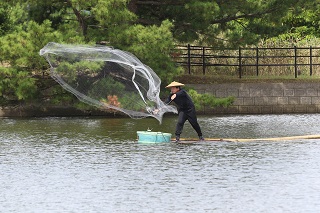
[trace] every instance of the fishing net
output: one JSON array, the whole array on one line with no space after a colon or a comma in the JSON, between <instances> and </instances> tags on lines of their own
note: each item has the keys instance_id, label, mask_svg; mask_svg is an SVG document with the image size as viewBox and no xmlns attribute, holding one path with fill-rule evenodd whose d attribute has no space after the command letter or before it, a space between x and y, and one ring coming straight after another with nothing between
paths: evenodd
<instances>
[{"instance_id":1,"label":"fishing net","mask_svg":"<svg viewBox=\"0 0 320 213\"><path fill-rule=\"evenodd\" d=\"M104 46L67 45L50 42L45 47L40 50L40 54L46 58L51 67L50 75L54 79L65 89L74 94L80 100L86 103L108 111L119 111L124 113L133 118L142 118L150 116L156 118L161 124L162 118L164 113L169 112L177 113L177 109L173 106L166 105L159 97L161 80L151 68L144 64L136 57L130 53L109 47Z\"/></svg>"}]
</instances>

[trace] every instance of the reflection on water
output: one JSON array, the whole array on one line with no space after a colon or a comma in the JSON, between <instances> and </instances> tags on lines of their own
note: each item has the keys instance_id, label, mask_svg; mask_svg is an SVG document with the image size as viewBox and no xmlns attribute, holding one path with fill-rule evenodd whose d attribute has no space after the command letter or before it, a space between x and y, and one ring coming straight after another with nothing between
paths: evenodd
<instances>
[{"instance_id":1,"label":"reflection on water","mask_svg":"<svg viewBox=\"0 0 320 213\"><path fill-rule=\"evenodd\" d=\"M0 119L0 171L0 212L318 212L320 208L319 200L320 180L319 164L320 160L320 140L308 140L260 142L218 142L188 145L171 144L153 144L145 145L136 143L136 131L149 129L174 133L176 117L165 117L161 126L155 119L144 119L140 120L126 119L94 118L48 118L26 119ZM257 115L243 116L199 117L199 122L206 137L235 138L252 138L319 134L318 122L320 115ZM183 137L195 137L196 135L190 125L186 123Z\"/></svg>"}]
</instances>

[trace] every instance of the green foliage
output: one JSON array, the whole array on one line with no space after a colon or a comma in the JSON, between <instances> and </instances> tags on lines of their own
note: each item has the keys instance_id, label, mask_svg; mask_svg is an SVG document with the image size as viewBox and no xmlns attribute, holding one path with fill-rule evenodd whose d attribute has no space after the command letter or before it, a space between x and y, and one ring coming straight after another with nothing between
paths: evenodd
<instances>
[{"instance_id":1,"label":"green foliage","mask_svg":"<svg viewBox=\"0 0 320 213\"><path fill-rule=\"evenodd\" d=\"M11 33L7 34L1 38L0 43L0 57L1 61L7 62L13 67L22 67L28 70L42 71L43 67L47 67L45 60L39 55L39 50L46 44L50 41L55 40L59 40L60 33L56 32L53 32L52 28L50 27L51 23L47 21L40 25L30 20L24 27L26 27L26 30L15 31Z\"/></svg>"},{"instance_id":2,"label":"green foliage","mask_svg":"<svg viewBox=\"0 0 320 213\"><path fill-rule=\"evenodd\" d=\"M168 82L172 80L174 76L179 75L180 71L171 60L170 52L173 47L174 41L171 31L172 25L169 21L164 21L159 27L155 26L151 26L147 27L140 25L135 25L127 29L122 35L117 37L117 41L121 47L121 48L133 53L141 60L150 67L158 74L160 78L168 81Z\"/></svg>"},{"instance_id":3,"label":"green foliage","mask_svg":"<svg viewBox=\"0 0 320 213\"><path fill-rule=\"evenodd\" d=\"M306 5L315 2L310 0L267 0L231 0L227 1L215 0L204 0L178 1L174 2L170 0L166 0L145 2L143 4L137 4L136 14L141 22L146 23L151 25L155 24L159 26L161 22L167 19L174 24L172 31L175 39L181 42L195 43L213 46L230 47L238 47L239 45L252 44L256 43L258 40L275 36L289 29L285 25L284 27L282 18L290 11L300 5Z\"/></svg>"},{"instance_id":4,"label":"green foliage","mask_svg":"<svg viewBox=\"0 0 320 213\"><path fill-rule=\"evenodd\" d=\"M110 29L112 29L116 28L120 26L128 26L130 22L134 21L136 18L135 14L129 11L127 7L127 0L106 0L102 1L98 1L97 4L91 5L93 6L92 10L91 10L95 18L102 26L106 26Z\"/></svg>"},{"instance_id":5,"label":"green foliage","mask_svg":"<svg viewBox=\"0 0 320 213\"><path fill-rule=\"evenodd\" d=\"M78 104L77 103L79 102L73 94L68 92L65 90L59 85L55 85L50 89L50 93L48 102L49 104L60 105L71 105L74 103Z\"/></svg>"},{"instance_id":6,"label":"green foliage","mask_svg":"<svg viewBox=\"0 0 320 213\"><path fill-rule=\"evenodd\" d=\"M139 111L145 109L146 104L144 102L141 98L139 94L133 93L129 93L127 94L120 97L122 98L119 98L119 101L121 105L121 108L137 111Z\"/></svg>"},{"instance_id":7,"label":"green foliage","mask_svg":"<svg viewBox=\"0 0 320 213\"><path fill-rule=\"evenodd\" d=\"M116 96L120 104L119 106L120 108L138 111L145 109L146 105L139 94L133 92L125 91L125 85L121 83L116 81L110 77L106 78L104 78L101 80L95 83L89 92L89 96L97 99L101 98L101 94L104 90L105 92L105 97L101 101L108 103L109 96L110 97ZM154 102L149 102L150 106L152 106ZM102 90L103 87L103 91Z\"/></svg>"},{"instance_id":8,"label":"green foliage","mask_svg":"<svg viewBox=\"0 0 320 213\"><path fill-rule=\"evenodd\" d=\"M9 14L9 7L8 5L4 3L0 3L0 36L1 36L8 32L9 31L11 26Z\"/></svg>"},{"instance_id":9,"label":"green foliage","mask_svg":"<svg viewBox=\"0 0 320 213\"><path fill-rule=\"evenodd\" d=\"M28 72L20 71L16 69L12 68L0 68L0 95L10 100L27 100L33 98L37 93L36 79L29 76Z\"/></svg>"},{"instance_id":10,"label":"green foliage","mask_svg":"<svg viewBox=\"0 0 320 213\"><path fill-rule=\"evenodd\" d=\"M105 98L100 101L102 101L108 103L108 98L112 96L116 96L118 99L119 104L120 102L120 108L138 111L143 110L145 109L146 105L139 94L133 92L125 91L125 85L120 82L116 81L113 78L109 77L108 78L104 78L99 81L94 83L93 87L91 88L89 92L89 96L97 99L101 98L101 93L105 93ZM155 104L151 101L147 101L147 105L151 107Z\"/></svg>"},{"instance_id":11,"label":"green foliage","mask_svg":"<svg viewBox=\"0 0 320 213\"><path fill-rule=\"evenodd\" d=\"M33 98L34 96L37 92L37 88L35 84L36 80L35 78L28 78L19 76L17 83L17 86L15 90L15 93L19 100L24 100Z\"/></svg>"},{"instance_id":12,"label":"green foliage","mask_svg":"<svg viewBox=\"0 0 320 213\"><path fill-rule=\"evenodd\" d=\"M5 34L13 32L17 30L21 30L21 24L25 23L28 19L28 14L26 9L28 5L26 3L18 2L14 3L13 1L6 1L8 2L4 2L0 3L1 8L5 9L3 10L7 18L3 24L5 24L9 26L9 28L4 32Z\"/></svg>"},{"instance_id":13,"label":"green foliage","mask_svg":"<svg viewBox=\"0 0 320 213\"><path fill-rule=\"evenodd\" d=\"M303 4L301 4L291 10L289 10L287 14L282 18L283 25L286 27L286 31L282 32L279 37L283 40L287 41L291 41L292 44L297 43L303 40L309 39L313 37L320 37L320 7L318 3L314 2L308 2L308 1Z\"/></svg>"},{"instance_id":14,"label":"green foliage","mask_svg":"<svg viewBox=\"0 0 320 213\"><path fill-rule=\"evenodd\" d=\"M218 98L217 98L212 95L207 93L202 94L196 93L198 92L192 89L189 89L188 92L194 103L196 110L198 110L202 108L203 107L214 107L221 106L226 107L231 105L234 101L234 97Z\"/></svg>"},{"instance_id":15,"label":"green foliage","mask_svg":"<svg viewBox=\"0 0 320 213\"><path fill-rule=\"evenodd\" d=\"M80 61L72 63L65 61L60 62L59 66L56 68L55 72L59 73L61 75L66 76L68 77L68 81L69 83L73 83L74 81L78 80L77 78L80 72L83 75L93 75L99 71L104 64L103 62L89 61L87 61L83 60L85 61Z\"/></svg>"},{"instance_id":16,"label":"green foliage","mask_svg":"<svg viewBox=\"0 0 320 213\"><path fill-rule=\"evenodd\" d=\"M123 94L125 89L125 85L117 81L110 77L109 77L101 79L97 82L94 83L94 84L88 93L89 97L95 98L99 98L98 99L102 96L100 94L104 92L102 89L105 90L105 96L110 95L117 95L115 96L121 95Z\"/></svg>"},{"instance_id":17,"label":"green foliage","mask_svg":"<svg viewBox=\"0 0 320 213\"><path fill-rule=\"evenodd\" d=\"M39 24L42 24L45 20L49 20L52 22L52 26L55 30L56 29L64 22L62 14L65 12L65 3L62 1L57 1L47 0L37 1L29 0L28 3L27 9L29 18Z\"/></svg>"}]
</instances>

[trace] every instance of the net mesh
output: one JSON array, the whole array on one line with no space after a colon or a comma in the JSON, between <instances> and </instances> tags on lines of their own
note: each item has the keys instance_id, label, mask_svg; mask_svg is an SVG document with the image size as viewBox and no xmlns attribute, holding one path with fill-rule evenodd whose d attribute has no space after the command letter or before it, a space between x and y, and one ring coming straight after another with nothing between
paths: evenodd
<instances>
[{"instance_id":1,"label":"net mesh","mask_svg":"<svg viewBox=\"0 0 320 213\"><path fill-rule=\"evenodd\" d=\"M40 50L40 55L44 56L51 66L50 75L54 79L65 89L72 93L80 100L86 103L108 111L120 111L128 115L133 118L142 118L150 116L156 118L161 124L164 113L169 112L177 113L177 109L173 106L166 105L159 97L161 80L151 68L144 64L136 57L130 53L109 47L101 46L67 45L50 42Z\"/></svg>"}]
</instances>

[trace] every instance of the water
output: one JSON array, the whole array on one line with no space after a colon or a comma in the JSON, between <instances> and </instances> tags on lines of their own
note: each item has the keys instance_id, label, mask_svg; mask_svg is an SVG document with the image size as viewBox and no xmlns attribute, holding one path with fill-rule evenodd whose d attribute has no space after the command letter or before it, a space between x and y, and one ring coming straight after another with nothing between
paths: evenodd
<instances>
[{"instance_id":1,"label":"water","mask_svg":"<svg viewBox=\"0 0 320 213\"><path fill-rule=\"evenodd\" d=\"M174 132L176 117L165 117L162 126L154 119L144 119L140 120L100 118L66 118L0 119L0 212L155 212L320 212L320 148L320 140L233 142L215 142L202 144L184 145L171 143L165 144L136 144L136 131L149 128L155 131ZM232 138L254 138L319 134L319 114L307 115L260 115L211 117L207 116L199 117L199 122L202 127L205 137ZM186 123L182 137L196 137L195 131Z\"/></svg>"}]
</instances>

